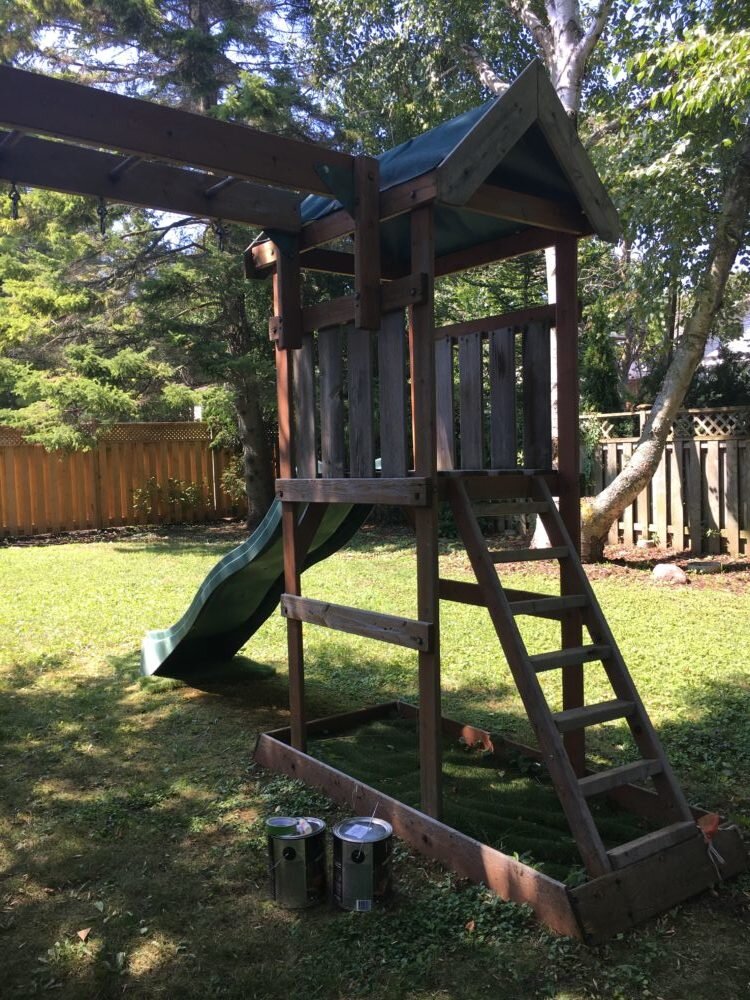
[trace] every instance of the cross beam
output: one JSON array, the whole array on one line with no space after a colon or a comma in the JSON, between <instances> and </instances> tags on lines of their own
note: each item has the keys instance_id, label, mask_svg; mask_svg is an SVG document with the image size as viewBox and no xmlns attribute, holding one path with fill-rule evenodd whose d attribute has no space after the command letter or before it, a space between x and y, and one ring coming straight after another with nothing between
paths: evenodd
<instances>
[{"instance_id":1,"label":"cross beam","mask_svg":"<svg viewBox=\"0 0 750 1000\"><path fill-rule=\"evenodd\" d=\"M329 191L315 169L321 166L353 170L353 156L315 144L274 135L237 124L224 122L200 115L5 66L0 66L0 126L69 140L78 143L166 161L300 191L329 195Z\"/></svg>"},{"instance_id":2,"label":"cross beam","mask_svg":"<svg viewBox=\"0 0 750 1000\"><path fill-rule=\"evenodd\" d=\"M300 229L299 197L289 192L235 179L230 184L221 184L228 179L196 170L188 170L164 164L98 151L61 142L26 136L11 144L2 141L15 133L0 133L0 178L12 182L84 195L100 196L108 200L200 217L207 217L294 232Z\"/></svg>"}]
</instances>

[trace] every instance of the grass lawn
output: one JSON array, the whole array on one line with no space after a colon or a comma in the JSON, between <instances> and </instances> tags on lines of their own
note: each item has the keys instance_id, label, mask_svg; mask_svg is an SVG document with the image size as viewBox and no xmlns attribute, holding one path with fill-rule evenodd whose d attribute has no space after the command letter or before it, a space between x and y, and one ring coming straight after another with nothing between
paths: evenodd
<instances>
[{"instance_id":1,"label":"grass lawn","mask_svg":"<svg viewBox=\"0 0 750 1000\"><path fill-rule=\"evenodd\" d=\"M750 878L745 876L597 949L554 937L533 922L524 909L505 904L397 845L394 898L385 910L366 916L335 911L326 906L297 914L280 910L266 898L263 817L273 811L320 815L332 823L341 812L302 785L258 771L251 758L256 733L287 722L284 622L273 615L232 667L196 686L138 676L138 648L142 632L175 622L209 568L232 544L208 532L168 536L147 535L111 542L0 549L0 996L219 998L420 1000L637 998L745 1000L750 994ZM691 801L727 814L750 831L750 569L673 589L652 584L647 569L596 570L593 584ZM530 733L486 615L481 609L443 604L444 714L530 739ZM320 715L416 693L415 656L404 650L312 627L306 631L310 713ZM304 575L308 595L412 616L415 604L413 551L408 537L363 533L349 548ZM622 725L600 726L591 754L600 761L624 762L634 756ZM555 647L555 625L525 619L526 638L535 653ZM539 570L506 575L520 589L553 590L553 579ZM448 544L442 556L444 576L470 578L464 554ZM597 666L587 673L591 701L608 696ZM543 677L549 699L556 703L555 678Z\"/></svg>"}]
</instances>

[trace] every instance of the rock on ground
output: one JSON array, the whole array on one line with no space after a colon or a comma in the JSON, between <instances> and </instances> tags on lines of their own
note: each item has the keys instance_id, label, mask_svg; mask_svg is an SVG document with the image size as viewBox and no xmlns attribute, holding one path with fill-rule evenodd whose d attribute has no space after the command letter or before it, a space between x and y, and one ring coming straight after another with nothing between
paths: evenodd
<instances>
[{"instance_id":1,"label":"rock on ground","mask_svg":"<svg viewBox=\"0 0 750 1000\"><path fill-rule=\"evenodd\" d=\"M686 584L688 580L687 576L683 570L678 566L668 563L659 563L654 566L652 573L652 578L657 582L673 584Z\"/></svg>"}]
</instances>

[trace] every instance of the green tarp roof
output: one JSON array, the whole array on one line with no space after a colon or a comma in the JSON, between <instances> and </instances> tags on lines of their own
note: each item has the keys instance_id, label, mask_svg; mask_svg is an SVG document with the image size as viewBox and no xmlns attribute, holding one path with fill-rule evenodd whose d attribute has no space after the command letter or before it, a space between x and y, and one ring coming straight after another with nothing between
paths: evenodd
<instances>
[{"instance_id":1,"label":"green tarp roof","mask_svg":"<svg viewBox=\"0 0 750 1000\"><path fill-rule=\"evenodd\" d=\"M573 205L578 204L589 220L592 229L610 240L616 236L618 225L617 215L538 61L534 61L505 93L379 155L381 191L406 183L434 170L440 178L445 171L475 166L483 135L485 143L482 162L489 170L477 179L477 185L484 183ZM436 256L442 256L520 232L529 227L524 223L490 216L438 199L435 209ZM345 207L352 213L354 201L352 173L318 168L337 199L314 196L305 197L301 207L303 225ZM401 215L381 224L381 249L390 266L409 268L409 215ZM522 104L528 126L514 142L507 142L507 127ZM496 141L497 158L491 158Z\"/></svg>"}]
</instances>

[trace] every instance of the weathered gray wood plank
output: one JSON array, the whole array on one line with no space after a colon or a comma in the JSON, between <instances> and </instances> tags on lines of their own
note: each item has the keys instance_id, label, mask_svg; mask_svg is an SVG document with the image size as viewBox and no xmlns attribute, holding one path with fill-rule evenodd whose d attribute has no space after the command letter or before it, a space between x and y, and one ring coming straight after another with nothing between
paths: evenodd
<instances>
[{"instance_id":1,"label":"weathered gray wood plank","mask_svg":"<svg viewBox=\"0 0 750 1000\"><path fill-rule=\"evenodd\" d=\"M406 367L406 344L404 314L400 311L383 314L378 339L379 419L381 469L382 475L392 477L405 476L408 469L408 437L406 399L407 374Z\"/></svg>"},{"instance_id":2,"label":"weathered gray wood plank","mask_svg":"<svg viewBox=\"0 0 750 1000\"><path fill-rule=\"evenodd\" d=\"M548 324L530 323L523 332L523 443L524 467L534 469L547 469L552 467L551 433L551 382L550 359L550 333Z\"/></svg>"},{"instance_id":3,"label":"weathered gray wood plank","mask_svg":"<svg viewBox=\"0 0 750 1000\"><path fill-rule=\"evenodd\" d=\"M460 460L462 469L480 469L484 467L483 456L483 438L482 373L482 338L480 333L476 332L458 338L459 374L460 378L459 387Z\"/></svg>"},{"instance_id":4,"label":"weathered gray wood plank","mask_svg":"<svg viewBox=\"0 0 750 1000\"><path fill-rule=\"evenodd\" d=\"M320 378L320 412L322 476L328 478L338 478L343 477L345 470L344 417L343 392L343 368L342 364L343 344L343 330L337 326L320 331L318 338L318 355Z\"/></svg>"},{"instance_id":5,"label":"weathered gray wood plank","mask_svg":"<svg viewBox=\"0 0 750 1000\"><path fill-rule=\"evenodd\" d=\"M512 326L490 332L489 340L490 424L490 447L492 468L513 468L517 466L517 451L518 447L516 417L515 338Z\"/></svg>"},{"instance_id":6,"label":"weathered gray wood plank","mask_svg":"<svg viewBox=\"0 0 750 1000\"><path fill-rule=\"evenodd\" d=\"M351 477L369 477L374 475L374 438L372 389L373 379L372 348L372 338L367 330L349 327L347 333L347 374L349 415L349 467Z\"/></svg>"},{"instance_id":7,"label":"weathered gray wood plank","mask_svg":"<svg viewBox=\"0 0 750 1000\"><path fill-rule=\"evenodd\" d=\"M456 456L455 445L454 406L453 340L449 335L436 342L435 347L436 409L437 465L438 470L454 469Z\"/></svg>"},{"instance_id":8,"label":"weathered gray wood plank","mask_svg":"<svg viewBox=\"0 0 750 1000\"><path fill-rule=\"evenodd\" d=\"M314 379L314 342L311 334L304 334L302 341L302 348L293 352L293 371L295 435L295 462L297 475L306 478L315 478L317 474L316 434Z\"/></svg>"}]
</instances>

